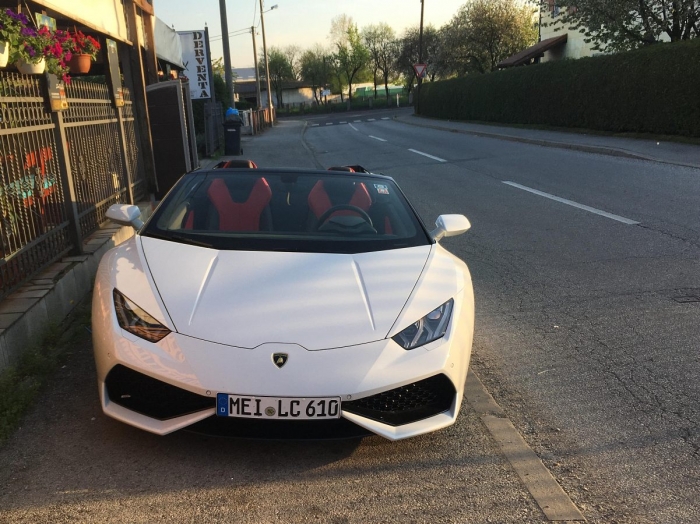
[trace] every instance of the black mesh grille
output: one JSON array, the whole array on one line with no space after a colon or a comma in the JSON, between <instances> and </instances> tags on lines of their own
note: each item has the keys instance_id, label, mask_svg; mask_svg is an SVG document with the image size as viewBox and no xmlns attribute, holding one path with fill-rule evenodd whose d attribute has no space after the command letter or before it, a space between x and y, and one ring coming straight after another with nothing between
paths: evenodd
<instances>
[{"instance_id":1,"label":"black mesh grille","mask_svg":"<svg viewBox=\"0 0 700 524\"><path fill-rule=\"evenodd\" d=\"M357 400L342 403L342 410L394 426L402 425L424 419L449 410L452 404L456 391L451 381L445 375L441 374L427 379Z\"/></svg>"},{"instance_id":2,"label":"black mesh grille","mask_svg":"<svg viewBox=\"0 0 700 524\"><path fill-rule=\"evenodd\" d=\"M123 407L155 419L164 420L215 407L216 399L212 397L204 397L160 381L121 365L117 365L109 373L106 379L107 391L110 401Z\"/></svg>"}]
</instances>

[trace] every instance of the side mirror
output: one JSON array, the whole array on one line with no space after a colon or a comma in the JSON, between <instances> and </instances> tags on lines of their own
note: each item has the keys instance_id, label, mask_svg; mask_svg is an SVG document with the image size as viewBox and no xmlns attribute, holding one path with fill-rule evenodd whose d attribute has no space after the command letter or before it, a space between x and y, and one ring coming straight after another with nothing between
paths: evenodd
<instances>
[{"instance_id":1,"label":"side mirror","mask_svg":"<svg viewBox=\"0 0 700 524\"><path fill-rule=\"evenodd\" d=\"M435 241L439 241L441 238L459 235L467 231L471 226L470 222L464 215L456 214L448 214L444 215L440 215L435 222L436 228L430 234Z\"/></svg>"},{"instance_id":2,"label":"side mirror","mask_svg":"<svg viewBox=\"0 0 700 524\"><path fill-rule=\"evenodd\" d=\"M106 211L106 217L120 225L131 226L137 230L143 226L143 222L140 218L141 212L137 205L114 204Z\"/></svg>"}]
</instances>

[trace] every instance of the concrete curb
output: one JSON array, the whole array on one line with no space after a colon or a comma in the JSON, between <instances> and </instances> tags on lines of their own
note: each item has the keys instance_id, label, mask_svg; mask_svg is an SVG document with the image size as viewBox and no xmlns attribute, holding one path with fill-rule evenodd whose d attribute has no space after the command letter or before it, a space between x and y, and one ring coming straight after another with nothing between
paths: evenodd
<instances>
[{"instance_id":1,"label":"concrete curb","mask_svg":"<svg viewBox=\"0 0 700 524\"><path fill-rule=\"evenodd\" d=\"M20 356L33 345L39 342L49 324L59 323L68 316L79 302L90 294L100 258L111 248L125 241L134 234L133 228L110 224L96 232L85 240L83 255L65 257L43 271L17 291L0 302L0 372L17 362ZM143 217L147 218L150 214L150 204L141 205Z\"/></svg>"},{"instance_id":2,"label":"concrete curb","mask_svg":"<svg viewBox=\"0 0 700 524\"><path fill-rule=\"evenodd\" d=\"M462 129L458 129L443 125L425 123L418 121L427 117L416 117L414 114L407 117L404 116L394 117L394 121L408 125L481 137L522 143L547 147L572 150L590 153L648 161L697 169L700 169L700 165L669 161L634 153L621 149L566 142L559 142L550 140L522 137L498 133L492 133ZM409 118L415 118L417 121L410 121Z\"/></svg>"},{"instance_id":3,"label":"concrete curb","mask_svg":"<svg viewBox=\"0 0 700 524\"><path fill-rule=\"evenodd\" d=\"M506 458L549 521L560 522L586 522L586 519L532 449L528 445L480 380L474 371L470 368L465 386L465 397L500 448Z\"/></svg>"}]
</instances>

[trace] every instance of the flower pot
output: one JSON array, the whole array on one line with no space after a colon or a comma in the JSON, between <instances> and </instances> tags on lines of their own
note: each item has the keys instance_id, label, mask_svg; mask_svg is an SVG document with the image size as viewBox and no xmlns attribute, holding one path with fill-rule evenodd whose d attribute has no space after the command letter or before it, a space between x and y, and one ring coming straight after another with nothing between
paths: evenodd
<instances>
[{"instance_id":1,"label":"flower pot","mask_svg":"<svg viewBox=\"0 0 700 524\"><path fill-rule=\"evenodd\" d=\"M31 75L36 74L41 74L44 72L46 64L45 60L43 58L37 63L26 62L20 58L15 64L17 68L21 74Z\"/></svg>"},{"instance_id":2,"label":"flower pot","mask_svg":"<svg viewBox=\"0 0 700 524\"><path fill-rule=\"evenodd\" d=\"M85 74L89 72L91 67L92 59L90 55L86 54L73 54L69 62L68 63L71 74Z\"/></svg>"},{"instance_id":3,"label":"flower pot","mask_svg":"<svg viewBox=\"0 0 700 524\"><path fill-rule=\"evenodd\" d=\"M0 42L0 67L4 67L7 65L9 58L9 49L10 47L9 42Z\"/></svg>"}]
</instances>

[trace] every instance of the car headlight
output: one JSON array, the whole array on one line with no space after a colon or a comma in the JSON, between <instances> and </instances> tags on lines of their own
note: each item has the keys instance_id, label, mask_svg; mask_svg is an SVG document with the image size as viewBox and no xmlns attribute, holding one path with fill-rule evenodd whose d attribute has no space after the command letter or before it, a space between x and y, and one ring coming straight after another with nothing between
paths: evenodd
<instances>
[{"instance_id":1,"label":"car headlight","mask_svg":"<svg viewBox=\"0 0 700 524\"><path fill-rule=\"evenodd\" d=\"M395 342L405 349L410 350L416 348L443 337L448 327L452 312L454 300L450 299L424 317L400 332L392 338Z\"/></svg>"},{"instance_id":2,"label":"car headlight","mask_svg":"<svg viewBox=\"0 0 700 524\"><path fill-rule=\"evenodd\" d=\"M164 326L137 305L114 288L113 295L114 303L118 321L121 328L139 337L152 342L158 342L170 333L170 330Z\"/></svg>"}]
</instances>

